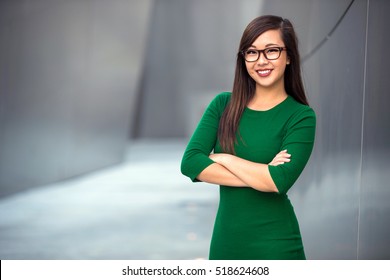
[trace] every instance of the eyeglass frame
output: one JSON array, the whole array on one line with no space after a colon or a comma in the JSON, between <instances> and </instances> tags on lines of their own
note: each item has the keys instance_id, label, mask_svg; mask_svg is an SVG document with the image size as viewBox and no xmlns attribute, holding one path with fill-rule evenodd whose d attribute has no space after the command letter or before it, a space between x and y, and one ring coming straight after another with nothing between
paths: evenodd
<instances>
[{"instance_id":1,"label":"eyeglass frame","mask_svg":"<svg viewBox=\"0 0 390 280\"><path fill-rule=\"evenodd\" d=\"M251 49L249 48L245 50L241 50L240 53L243 57L245 61L250 62L255 62L259 60L261 52L267 60L275 60L279 59L281 54L283 50L287 50L287 48L285 47L280 47L274 46L276 47L270 47L260 50L255 49ZM257 59L252 61L248 61L245 57L245 52L249 51L250 50L257 51L258 53L258 57ZM279 56L277 58L269 59L266 54L265 51L271 49L275 49L273 48L279 49Z\"/></svg>"}]
</instances>

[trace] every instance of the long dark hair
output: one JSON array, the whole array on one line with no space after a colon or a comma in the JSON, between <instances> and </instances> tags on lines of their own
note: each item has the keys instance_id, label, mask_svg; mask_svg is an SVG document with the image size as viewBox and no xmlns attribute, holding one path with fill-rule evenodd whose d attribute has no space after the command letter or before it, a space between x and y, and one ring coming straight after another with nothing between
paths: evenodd
<instances>
[{"instance_id":1,"label":"long dark hair","mask_svg":"<svg viewBox=\"0 0 390 280\"><path fill-rule=\"evenodd\" d=\"M281 17L270 15L267 15L258 17L251 21L244 31L241 39L237 56L235 75L232 92L231 99L226 108L221 118L219 126L218 135L221 146L224 152L235 153L234 145L237 141L236 136L240 119L245 108L255 93L256 83L250 76L247 71L244 59L240 51L248 49L257 38L263 33L269 30L280 30L282 39L287 49L287 55L290 59L290 63L286 68L284 75L284 86L287 93L300 103L308 105L304 89L301 75L300 58L298 48L298 41L293 27L290 21Z\"/></svg>"}]
</instances>

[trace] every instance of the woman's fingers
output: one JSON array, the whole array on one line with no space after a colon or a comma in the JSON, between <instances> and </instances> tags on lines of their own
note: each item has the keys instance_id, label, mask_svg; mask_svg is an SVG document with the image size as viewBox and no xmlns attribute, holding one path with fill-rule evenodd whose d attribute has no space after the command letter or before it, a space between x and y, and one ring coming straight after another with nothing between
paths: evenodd
<instances>
[{"instance_id":1,"label":"woman's fingers","mask_svg":"<svg viewBox=\"0 0 390 280\"><path fill-rule=\"evenodd\" d=\"M287 150L282 150L284 151L279 152L269 164L270 165L276 166L282 164L286 163L291 161L290 156L291 158L291 154L289 154L288 155Z\"/></svg>"},{"instance_id":2,"label":"woman's fingers","mask_svg":"<svg viewBox=\"0 0 390 280\"><path fill-rule=\"evenodd\" d=\"M290 159L291 155L287 153L280 153L276 155L274 159L280 160L286 162L290 161Z\"/></svg>"}]
</instances>

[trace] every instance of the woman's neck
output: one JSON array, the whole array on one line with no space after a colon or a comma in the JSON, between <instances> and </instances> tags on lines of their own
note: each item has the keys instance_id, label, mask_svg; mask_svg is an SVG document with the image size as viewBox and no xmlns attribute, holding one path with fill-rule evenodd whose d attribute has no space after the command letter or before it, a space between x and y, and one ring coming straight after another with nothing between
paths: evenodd
<instances>
[{"instance_id":1,"label":"woman's neck","mask_svg":"<svg viewBox=\"0 0 390 280\"><path fill-rule=\"evenodd\" d=\"M275 106L280 103L287 98L287 94L284 88L272 89L267 89L256 87L255 95L253 97L249 102L247 105L250 109L259 110L267 110Z\"/></svg>"}]
</instances>

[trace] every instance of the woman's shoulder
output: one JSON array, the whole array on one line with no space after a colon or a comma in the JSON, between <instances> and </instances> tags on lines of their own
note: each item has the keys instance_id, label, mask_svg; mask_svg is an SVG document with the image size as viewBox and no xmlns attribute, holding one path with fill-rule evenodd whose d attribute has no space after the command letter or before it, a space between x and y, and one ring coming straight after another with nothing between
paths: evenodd
<instances>
[{"instance_id":1,"label":"woman's shoulder","mask_svg":"<svg viewBox=\"0 0 390 280\"><path fill-rule=\"evenodd\" d=\"M288 112L289 111L287 119L287 127L291 127L296 125L296 124L304 122L313 126L317 125L316 124L316 115L314 110L308 105L303 104L297 101L292 97L290 97L289 108Z\"/></svg>"},{"instance_id":2,"label":"woman's shoulder","mask_svg":"<svg viewBox=\"0 0 390 280\"><path fill-rule=\"evenodd\" d=\"M224 109L230 100L231 98L231 92L222 92L218 94L214 97L214 98L211 103L212 105L222 109Z\"/></svg>"},{"instance_id":3,"label":"woman's shoulder","mask_svg":"<svg viewBox=\"0 0 390 280\"><path fill-rule=\"evenodd\" d=\"M216 96L214 99L219 100L217 101L228 102L231 98L231 94L233 93L229 92L222 92L217 95Z\"/></svg>"},{"instance_id":4,"label":"woman's shoulder","mask_svg":"<svg viewBox=\"0 0 390 280\"><path fill-rule=\"evenodd\" d=\"M290 96L289 98L290 102L289 101L290 109L291 113L294 115L310 115L315 117L315 112L312 107L308 106L310 105L303 104L297 101L294 97Z\"/></svg>"}]
</instances>

